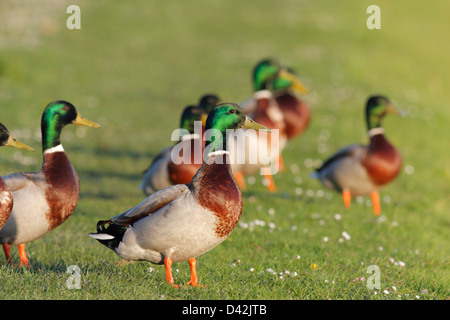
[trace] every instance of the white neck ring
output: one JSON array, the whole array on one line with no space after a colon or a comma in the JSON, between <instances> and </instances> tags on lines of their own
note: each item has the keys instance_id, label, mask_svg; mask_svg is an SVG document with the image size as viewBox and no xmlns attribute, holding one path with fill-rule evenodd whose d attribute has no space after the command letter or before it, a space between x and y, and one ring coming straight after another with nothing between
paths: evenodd
<instances>
[{"instance_id":1,"label":"white neck ring","mask_svg":"<svg viewBox=\"0 0 450 320\"><path fill-rule=\"evenodd\" d=\"M267 90L261 90L254 92L253 96L255 100L264 99L264 98L268 99L272 98L273 95L272 95L271 91Z\"/></svg>"},{"instance_id":2,"label":"white neck ring","mask_svg":"<svg viewBox=\"0 0 450 320\"><path fill-rule=\"evenodd\" d=\"M187 134L182 136L181 139L183 141L188 140L199 139L200 137L201 136L197 133L193 133L191 134Z\"/></svg>"},{"instance_id":3,"label":"white neck ring","mask_svg":"<svg viewBox=\"0 0 450 320\"><path fill-rule=\"evenodd\" d=\"M368 136L371 137L376 136L374 135L384 134L384 129L381 127L376 127L378 128L373 128L368 131Z\"/></svg>"},{"instance_id":4,"label":"white neck ring","mask_svg":"<svg viewBox=\"0 0 450 320\"><path fill-rule=\"evenodd\" d=\"M214 157L212 156L222 155L226 154L229 155L229 151L223 150L217 150L219 151L215 151L208 153L208 157Z\"/></svg>"},{"instance_id":5,"label":"white neck ring","mask_svg":"<svg viewBox=\"0 0 450 320\"><path fill-rule=\"evenodd\" d=\"M47 154L53 153L56 152L64 152L64 148L63 148L62 144L60 144L56 146L48 149L44 151L44 155Z\"/></svg>"}]
</instances>

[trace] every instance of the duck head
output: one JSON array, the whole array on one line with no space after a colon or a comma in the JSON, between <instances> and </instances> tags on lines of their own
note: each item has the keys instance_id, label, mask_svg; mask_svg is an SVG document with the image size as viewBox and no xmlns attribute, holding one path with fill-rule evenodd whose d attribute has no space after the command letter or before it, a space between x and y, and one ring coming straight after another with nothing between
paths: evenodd
<instances>
[{"instance_id":1,"label":"duck head","mask_svg":"<svg viewBox=\"0 0 450 320\"><path fill-rule=\"evenodd\" d=\"M381 127L381 123L383 118L388 114L397 114L399 113L388 98L380 95L375 95L377 96L372 96L368 98L366 105L366 119L368 130Z\"/></svg>"},{"instance_id":2,"label":"duck head","mask_svg":"<svg viewBox=\"0 0 450 320\"><path fill-rule=\"evenodd\" d=\"M212 134L205 144L205 149L209 147L209 152L213 151L224 150L224 146L227 146L227 130L234 130L242 128L243 129L266 130L270 132L270 129L257 123L247 116L239 105L232 103L222 103L213 108L207 117L205 129L208 134L208 130L212 130ZM220 133L214 135L214 131Z\"/></svg>"},{"instance_id":3,"label":"duck head","mask_svg":"<svg viewBox=\"0 0 450 320\"><path fill-rule=\"evenodd\" d=\"M184 109L181 117L180 128L187 130L190 134L194 133L194 122L197 121L201 121L202 119L202 111L197 106L191 105L189 106L188 106Z\"/></svg>"},{"instance_id":4,"label":"duck head","mask_svg":"<svg viewBox=\"0 0 450 320\"><path fill-rule=\"evenodd\" d=\"M253 72L253 81L254 91L266 90L270 88L268 86L270 81L274 79L277 75L281 67L277 62L271 59L266 59L261 61L254 67Z\"/></svg>"},{"instance_id":5,"label":"duck head","mask_svg":"<svg viewBox=\"0 0 450 320\"><path fill-rule=\"evenodd\" d=\"M207 125L206 124L206 120L209 113L216 105L220 104L220 99L217 95L213 94L206 94L201 97L199 101L198 106L202 111L203 112L202 121L203 126Z\"/></svg>"},{"instance_id":6,"label":"duck head","mask_svg":"<svg viewBox=\"0 0 450 320\"><path fill-rule=\"evenodd\" d=\"M253 77L254 91L264 90L277 91L285 91L291 89L300 93L304 94L308 93L308 89L303 84L293 69L281 66L279 63L271 59L265 59L256 65L253 72Z\"/></svg>"},{"instance_id":7,"label":"duck head","mask_svg":"<svg viewBox=\"0 0 450 320\"><path fill-rule=\"evenodd\" d=\"M300 80L296 73L292 69L288 68L281 68L277 74L276 78L271 79L271 87L273 91L285 91L291 89L302 94L306 94L310 91L306 88Z\"/></svg>"},{"instance_id":8,"label":"duck head","mask_svg":"<svg viewBox=\"0 0 450 320\"><path fill-rule=\"evenodd\" d=\"M58 100L59 101L54 101L48 104L43 113L41 120L41 125L43 148L44 151L60 144L60 135L62 128L69 124L73 124L86 126L96 128L100 127L100 125L84 118L80 115L72 104L66 101Z\"/></svg>"},{"instance_id":9,"label":"duck head","mask_svg":"<svg viewBox=\"0 0 450 320\"><path fill-rule=\"evenodd\" d=\"M19 149L31 151L35 150L31 147L18 141L13 137L10 134L7 128L1 123L0 124L0 146L6 146L13 147Z\"/></svg>"}]
</instances>

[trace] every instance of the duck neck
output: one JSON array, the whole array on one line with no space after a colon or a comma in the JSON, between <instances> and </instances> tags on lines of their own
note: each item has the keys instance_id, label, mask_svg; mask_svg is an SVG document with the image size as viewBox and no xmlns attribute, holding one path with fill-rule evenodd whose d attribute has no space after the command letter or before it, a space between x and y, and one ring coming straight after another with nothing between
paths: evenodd
<instances>
[{"instance_id":1,"label":"duck neck","mask_svg":"<svg viewBox=\"0 0 450 320\"><path fill-rule=\"evenodd\" d=\"M384 133L384 129L381 127L374 127L376 128L372 128L368 130L368 135L370 139L371 139L376 136L381 135L385 134Z\"/></svg>"},{"instance_id":2,"label":"duck neck","mask_svg":"<svg viewBox=\"0 0 450 320\"><path fill-rule=\"evenodd\" d=\"M207 130L206 129L205 146L205 155L209 155L210 153L223 151L224 153L227 148L227 134L225 129L221 129L214 128Z\"/></svg>"},{"instance_id":3,"label":"duck neck","mask_svg":"<svg viewBox=\"0 0 450 320\"><path fill-rule=\"evenodd\" d=\"M41 125L42 140L43 152L50 149L61 145L60 139L61 131L63 127L63 126L60 122L56 121L47 121L43 118Z\"/></svg>"},{"instance_id":4,"label":"duck neck","mask_svg":"<svg viewBox=\"0 0 450 320\"><path fill-rule=\"evenodd\" d=\"M369 110L366 110L366 120L368 131L372 131L370 130L375 129L381 128L382 129L381 121L384 116L384 113L378 114L380 113L374 113Z\"/></svg>"}]
</instances>

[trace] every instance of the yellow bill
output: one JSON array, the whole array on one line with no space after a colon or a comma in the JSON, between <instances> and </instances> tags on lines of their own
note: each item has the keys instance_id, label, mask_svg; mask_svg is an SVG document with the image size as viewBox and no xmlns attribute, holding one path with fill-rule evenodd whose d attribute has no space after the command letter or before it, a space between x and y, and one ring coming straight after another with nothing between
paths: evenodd
<instances>
[{"instance_id":1,"label":"yellow bill","mask_svg":"<svg viewBox=\"0 0 450 320\"><path fill-rule=\"evenodd\" d=\"M256 122L247 116L246 117L246 118L243 126L241 127L247 129L264 130L271 132L271 130L267 127L260 124Z\"/></svg>"},{"instance_id":2,"label":"yellow bill","mask_svg":"<svg viewBox=\"0 0 450 320\"><path fill-rule=\"evenodd\" d=\"M6 146L13 147L19 149L31 151L33 151L35 150L31 147L23 143L18 141L14 138L11 136L9 136L9 138L5 145Z\"/></svg>"},{"instance_id":3,"label":"yellow bill","mask_svg":"<svg viewBox=\"0 0 450 320\"><path fill-rule=\"evenodd\" d=\"M206 114L202 114L201 119L203 128L204 126L205 128L207 117L209 116Z\"/></svg>"},{"instance_id":4,"label":"yellow bill","mask_svg":"<svg viewBox=\"0 0 450 320\"><path fill-rule=\"evenodd\" d=\"M297 91L303 94L307 94L309 91L306 86L303 85L303 84L297 76L293 74L288 71L283 69L284 70L281 70L279 74L280 76L281 77L292 82L292 88Z\"/></svg>"},{"instance_id":5,"label":"yellow bill","mask_svg":"<svg viewBox=\"0 0 450 320\"><path fill-rule=\"evenodd\" d=\"M100 125L85 118L78 113L76 119L73 121L72 122L73 124L86 126L95 128L99 128L100 126Z\"/></svg>"}]
</instances>

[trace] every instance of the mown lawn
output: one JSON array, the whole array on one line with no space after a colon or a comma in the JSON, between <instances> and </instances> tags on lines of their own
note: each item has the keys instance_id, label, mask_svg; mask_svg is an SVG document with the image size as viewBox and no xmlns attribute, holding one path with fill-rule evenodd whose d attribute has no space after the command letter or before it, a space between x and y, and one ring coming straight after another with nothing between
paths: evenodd
<instances>
[{"instance_id":1,"label":"mown lawn","mask_svg":"<svg viewBox=\"0 0 450 320\"><path fill-rule=\"evenodd\" d=\"M26 269L0 264L0 299L160 299L171 300L262 299L441 300L449 298L449 226L450 165L448 148L450 112L448 18L450 4L442 2L376 1L381 9L381 30L368 30L366 25L368 1L325 2L321 1L192 1L180 3L155 1L75 1L81 8L81 30L68 30L66 9L73 1L40 1L39 5L7 0L0 3L0 108L3 122L18 139L35 147L34 154L2 147L0 157L1 174L39 170L42 161L39 129L41 113L48 102L59 99L71 101L85 117L103 125L99 130L70 126L64 129L61 141L81 180L80 201L72 217L52 233L26 246L32 268ZM182 107L196 102L205 93L216 92L224 101L239 102L251 94L250 72L254 64L265 57L273 57L294 68L311 91L304 99L312 108L312 122L305 134L290 143L283 153L287 169L274 177L279 192L269 194L258 177L249 179L244 195L244 209L240 223L226 242L197 259L200 283L207 287L174 289L164 282L164 267L143 262L124 263L112 252L89 237L98 220L111 217L137 204L144 198L138 187L143 171L158 152L169 144L171 132L177 128ZM344 209L340 196L307 177L321 161L344 144L367 141L363 109L367 96L376 92L391 97L398 108L408 112L408 117L387 117L384 124L388 139L402 151L404 165L401 175L381 192L382 215L374 217L368 197L354 199L350 210ZM67 267L77 265L81 272L81 289L69 289ZM372 274L366 271L372 265L379 266L381 289L370 289L366 286ZM173 265L177 283L189 281L188 262Z\"/></svg>"}]
</instances>

